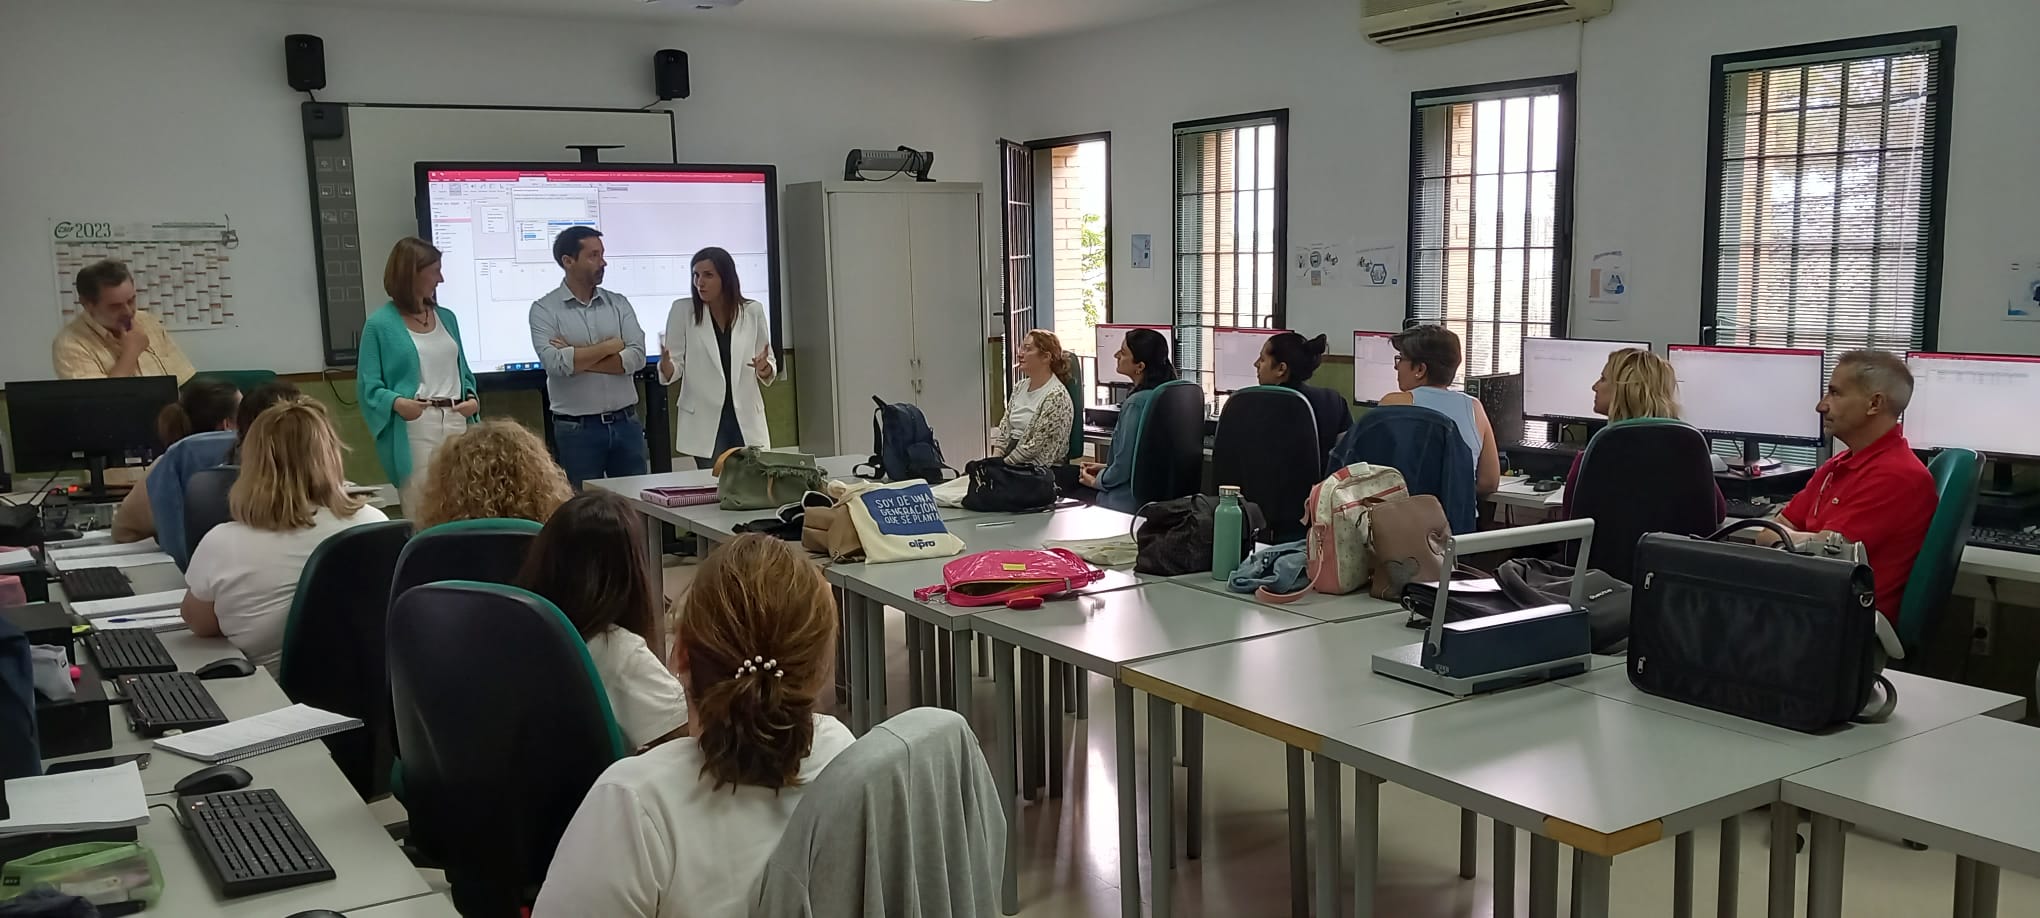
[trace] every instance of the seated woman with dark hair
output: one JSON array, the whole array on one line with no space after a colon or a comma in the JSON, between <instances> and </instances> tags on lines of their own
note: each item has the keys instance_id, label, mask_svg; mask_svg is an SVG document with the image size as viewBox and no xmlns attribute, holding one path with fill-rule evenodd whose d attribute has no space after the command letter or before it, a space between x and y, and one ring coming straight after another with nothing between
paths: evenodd
<instances>
[{"instance_id":1,"label":"seated woman with dark hair","mask_svg":"<svg viewBox=\"0 0 2040 918\"><path fill-rule=\"evenodd\" d=\"M233 427L190 434L171 446L150 469L146 481L150 510L156 528L158 545L182 568L188 565L197 546L185 544L186 488L193 474L201 470L235 463L237 453L255 419L273 405L298 399L301 393L292 383L277 381L260 386L239 401Z\"/></svg>"},{"instance_id":2,"label":"seated woman with dark hair","mask_svg":"<svg viewBox=\"0 0 2040 918\"><path fill-rule=\"evenodd\" d=\"M1177 373L1170 356L1168 339L1151 329L1140 328L1129 331L1115 355L1117 372L1134 382L1134 391L1120 406L1120 416L1104 463L1084 462L1078 479L1082 485L1095 490L1097 505L1128 513L1139 510L1132 491L1132 477L1137 445L1134 437L1119 435L1139 430L1157 387L1176 378Z\"/></svg>"},{"instance_id":3,"label":"seated woman with dark hair","mask_svg":"<svg viewBox=\"0 0 2040 918\"><path fill-rule=\"evenodd\" d=\"M230 432L236 430L236 412L242 400L238 389L225 381L199 378L183 385L177 402L163 408L157 419L158 435L166 450L189 436L211 432ZM146 474L118 504L111 526L114 541L124 543L140 541L156 536L157 530L150 502Z\"/></svg>"},{"instance_id":4,"label":"seated woman with dark hair","mask_svg":"<svg viewBox=\"0 0 2040 918\"><path fill-rule=\"evenodd\" d=\"M687 700L680 681L661 661L654 647L660 646L659 618L664 600L652 594L637 514L622 497L606 491L588 491L575 496L554 510L530 550L517 581L520 586L555 603L585 641L614 716L630 749L640 749L683 735L688 718Z\"/></svg>"},{"instance_id":5,"label":"seated woman with dark hair","mask_svg":"<svg viewBox=\"0 0 2040 918\"><path fill-rule=\"evenodd\" d=\"M1268 338L1255 365L1259 385L1285 387L1296 391L1309 402L1315 419L1320 463L1324 464L1337 440L1351 425L1352 416L1345 398L1332 390L1305 384L1320 366L1328 345L1324 335L1306 339L1294 332L1285 331Z\"/></svg>"},{"instance_id":6,"label":"seated woman with dark hair","mask_svg":"<svg viewBox=\"0 0 2040 918\"><path fill-rule=\"evenodd\" d=\"M1499 489L1501 472L1497 443L1487 413L1477 398L1451 388L1463 360L1460 338L1453 332L1438 325L1419 325L1395 335L1390 341L1397 352L1395 360L1399 390L1382 396L1378 405L1414 405L1435 410L1451 418L1473 455L1477 495L1485 496Z\"/></svg>"},{"instance_id":7,"label":"seated woman with dark hair","mask_svg":"<svg viewBox=\"0 0 2040 918\"><path fill-rule=\"evenodd\" d=\"M1014 364L1024 378L1013 387L1007 399L1005 413L994 439L993 452L1014 465L1059 466L1068 459L1070 431L1075 417L1067 386L1071 371L1068 358L1055 334L1038 328L1025 334Z\"/></svg>"}]
</instances>

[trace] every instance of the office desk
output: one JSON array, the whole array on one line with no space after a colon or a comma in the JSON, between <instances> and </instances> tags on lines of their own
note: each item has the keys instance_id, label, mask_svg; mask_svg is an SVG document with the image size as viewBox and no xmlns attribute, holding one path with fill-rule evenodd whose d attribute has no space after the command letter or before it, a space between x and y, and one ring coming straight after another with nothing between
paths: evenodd
<instances>
[{"instance_id":1,"label":"office desk","mask_svg":"<svg viewBox=\"0 0 2040 918\"><path fill-rule=\"evenodd\" d=\"M1864 827L1956 853L1955 916L1987 918L1996 914L1999 868L2040 876L2040 788L2032 780L2033 763L2040 760L2040 730L1988 717L1970 719L1785 778L1780 791L1785 803L1814 813L1809 855L1808 918L1839 918L1842 914L1845 838L1850 826Z\"/></svg>"},{"instance_id":2,"label":"office desk","mask_svg":"<svg viewBox=\"0 0 2040 918\"><path fill-rule=\"evenodd\" d=\"M2040 583L2040 555L1971 546L1967 546L1963 552L1960 573L2028 583Z\"/></svg>"},{"instance_id":3,"label":"office desk","mask_svg":"<svg viewBox=\"0 0 2040 918\"><path fill-rule=\"evenodd\" d=\"M437 893L414 897L371 907L350 910L347 918L459 918L458 914L446 897Z\"/></svg>"},{"instance_id":4,"label":"office desk","mask_svg":"<svg viewBox=\"0 0 2040 918\"><path fill-rule=\"evenodd\" d=\"M1232 592L1227 581L1214 579L1209 572L1196 572L1169 578L1168 582L1215 594L1291 612L1324 622L1342 622L1382 616L1403 611L1399 602L1377 599L1368 594L1365 589L1346 595L1311 593L1292 602L1281 603L1262 600L1255 595Z\"/></svg>"},{"instance_id":5,"label":"office desk","mask_svg":"<svg viewBox=\"0 0 2040 918\"><path fill-rule=\"evenodd\" d=\"M1014 857L1019 844L1016 805L1020 780L1014 772L1020 732L1015 723L1014 649L1020 649L1030 684L1039 676L1042 657L1114 679L1116 742L1121 863L1122 914L1136 918L1140 908L1136 818L1133 689L1123 680L1122 667L1134 662L1319 624L1310 618L1167 583L1159 583L1085 596L1026 611L995 609L975 615L972 627L992 640L998 744L994 767L1008 824L1007 864L1001 901L1007 915L1019 907ZM1150 717L1149 736L1154 781L1170 781L1173 725ZM1200 774L1198 721L1185 717L1186 753L1194 773ZM1049 712L1050 749L1061 749L1061 713ZM1156 915L1166 913L1166 889L1155 889ZM1165 835L1154 836L1154 851L1166 858ZM1055 770L1048 775L1051 793L1057 791ZM1028 723L1029 736L1039 736L1039 724ZM1169 807L1164 805L1161 829L1166 831ZM1029 776L1027 792L1032 793L1036 784Z\"/></svg>"},{"instance_id":6,"label":"office desk","mask_svg":"<svg viewBox=\"0 0 2040 918\"><path fill-rule=\"evenodd\" d=\"M1503 478L1497 491L1487 496L1485 500L1503 506L1542 510L1556 510L1562 507L1564 496L1563 487L1547 492L1537 492L1531 486L1531 479L1520 477Z\"/></svg>"},{"instance_id":7,"label":"office desk","mask_svg":"<svg viewBox=\"0 0 2040 918\"><path fill-rule=\"evenodd\" d=\"M1359 770L1354 806L1359 885L1356 915L1371 915L1378 820L1378 781L1387 780L1495 819L1509 846L1498 845L1497 879L1513 868L1513 826L1532 832L1530 896L1532 915L1555 915L1558 844L1570 845L1580 853L1575 914L1588 918L1608 918L1611 860L1618 855L1777 800L1779 779L1825 762L1822 754L1549 683L1440 707L1332 734L1324 742L1325 756Z\"/></svg>"}]
</instances>

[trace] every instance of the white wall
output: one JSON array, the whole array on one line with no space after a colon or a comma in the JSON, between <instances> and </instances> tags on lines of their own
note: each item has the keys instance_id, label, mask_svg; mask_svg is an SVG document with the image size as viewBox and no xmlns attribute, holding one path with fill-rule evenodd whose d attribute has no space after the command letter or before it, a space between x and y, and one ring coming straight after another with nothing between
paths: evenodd
<instances>
[{"instance_id":1,"label":"white wall","mask_svg":"<svg viewBox=\"0 0 2040 918\"><path fill-rule=\"evenodd\" d=\"M1005 52L1004 135L1020 140L1105 130L1112 131L1115 252L1127 252L1131 233L1154 234L1154 269L1135 270L1122 255L1113 272L1116 321L1168 322L1170 294L1170 153L1173 122L1279 108L1290 108L1290 242L1341 241L1349 237L1406 238L1410 92L1579 71L1574 303L1582 301L1586 255L1615 247L1633 252L1633 283L1641 292L1627 319L1575 330L1610 339L1641 336L1659 344L1697 340L1699 320L1708 92L1712 54L1946 25L1959 26L1952 163L1940 345L1947 349L2040 352L2040 324L2002 324L2008 261L2040 257L2040 183L2033 180L2040 149L2039 1L2026 0L1618 0L1615 14L1593 22L1410 52L1383 50L1361 38L1355 0L1248 0L1153 22L1011 46ZM1336 349L1350 349L1350 330L1397 328L1405 311L1401 293L1326 291L1290 285L1288 325L1306 333L1328 332Z\"/></svg>"},{"instance_id":2,"label":"white wall","mask_svg":"<svg viewBox=\"0 0 2040 918\"><path fill-rule=\"evenodd\" d=\"M319 98L342 101L637 107L653 100L651 54L662 46L686 49L692 58L693 98L675 104L680 160L776 163L783 183L839 177L846 149L904 144L938 151L938 178L983 182L997 176L989 104L997 95L987 56L980 47L570 18L455 15L242 0L0 0L0 177L1 379L47 375L48 342L58 329L47 219L80 215L117 220L231 218L242 239L233 267L244 326L259 331L263 358L238 352L249 335L193 332L178 338L199 366L267 365L286 372L316 369L322 361L298 95L285 86L281 36L306 31L325 38L329 85Z\"/></svg>"}]
</instances>

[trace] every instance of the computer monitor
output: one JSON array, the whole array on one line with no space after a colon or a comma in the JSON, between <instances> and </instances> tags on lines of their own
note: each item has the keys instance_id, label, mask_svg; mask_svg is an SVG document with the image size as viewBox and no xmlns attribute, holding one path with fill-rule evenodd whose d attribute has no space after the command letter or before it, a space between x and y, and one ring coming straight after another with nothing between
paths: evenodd
<instances>
[{"instance_id":1,"label":"computer monitor","mask_svg":"<svg viewBox=\"0 0 2040 918\"><path fill-rule=\"evenodd\" d=\"M106 499L104 471L108 466L143 465L162 449L155 422L162 409L178 399L178 385L173 376L9 382L5 390L17 472L57 472L80 469L90 470L92 498Z\"/></svg>"},{"instance_id":2,"label":"computer monitor","mask_svg":"<svg viewBox=\"0 0 2040 918\"><path fill-rule=\"evenodd\" d=\"M1396 352L1391 343L1394 333L1384 332L1354 331L1353 367L1354 395L1356 404L1375 404L1382 395L1397 391L1399 386L1395 365Z\"/></svg>"},{"instance_id":3,"label":"computer monitor","mask_svg":"<svg viewBox=\"0 0 2040 918\"><path fill-rule=\"evenodd\" d=\"M1523 418L1553 421L1601 420L1594 410L1592 387L1599 378L1610 354L1628 348L1649 350L1648 342L1610 341L1542 337L1527 337L1522 340L1523 380L1522 384Z\"/></svg>"},{"instance_id":4,"label":"computer monitor","mask_svg":"<svg viewBox=\"0 0 2040 918\"><path fill-rule=\"evenodd\" d=\"M592 226L602 232L607 268L602 286L629 297L646 334L648 356L655 359L671 302L691 294L691 256L710 245L727 250L733 258L744 296L765 305L777 338L777 180L775 167L764 165L425 163L415 166L420 233L444 253L438 302L456 314L468 363L477 372L538 369L527 318L532 302L561 285L562 271L551 255L554 236L570 226Z\"/></svg>"},{"instance_id":5,"label":"computer monitor","mask_svg":"<svg viewBox=\"0 0 2040 918\"><path fill-rule=\"evenodd\" d=\"M1683 419L1710 436L1765 442L1817 446L1822 440L1821 421L1816 408L1825 390L1823 350L1807 349L1673 345L1667 350L1678 384Z\"/></svg>"},{"instance_id":6,"label":"computer monitor","mask_svg":"<svg viewBox=\"0 0 2040 918\"><path fill-rule=\"evenodd\" d=\"M1266 341L1283 330L1251 328L1220 327L1213 329L1215 390L1219 393L1228 393L1253 386L1258 384L1258 375L1254 366Z\"/></svg>"},{"instance_id":7,"label":"computer monitor","mask_svg":"<svg viewBox=\"0 0 2040 918\"><path fill-rule=\"evenodd\" d=\"M1966 448L1996 458L2040 458L2040 427L2027 420L2040 400L2040 357L1973 354L1913 353L1906 359L1914 379L1914 392L1904 418L1907 438L1916 448Z\"/></svg>"}]
</instances>

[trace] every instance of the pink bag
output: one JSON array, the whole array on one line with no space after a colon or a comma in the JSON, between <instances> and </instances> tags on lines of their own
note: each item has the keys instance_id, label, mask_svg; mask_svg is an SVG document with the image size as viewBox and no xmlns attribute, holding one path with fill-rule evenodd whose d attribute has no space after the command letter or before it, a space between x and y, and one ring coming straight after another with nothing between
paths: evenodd
<instances>
[{"instance_id":1,"label":"pink bag","mask_svg":"<svg viewBox=\"0 0 2040 918\"><path fill-rule=\"evenodd\" d=\"M923 602L941 594L949 605L963 607L1004 605L1023 600L1038 599L1069 593L1102 579L1105 572L1091 566L1069 549L1046 549L985 551L961 557L946 563L943 570L944 583L915 590L914 598Z\"/></svg>"}]
</instances>

